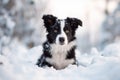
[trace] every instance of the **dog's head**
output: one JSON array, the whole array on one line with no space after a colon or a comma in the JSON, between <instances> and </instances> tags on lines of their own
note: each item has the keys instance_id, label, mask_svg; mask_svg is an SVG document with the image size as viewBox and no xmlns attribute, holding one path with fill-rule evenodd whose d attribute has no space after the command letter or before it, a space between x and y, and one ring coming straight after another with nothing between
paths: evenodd
<instances>
[{"instance_id":1,"label":"dog's head","mask_svg":"<svg viewBox=\"0 0 120 80\"><path fill-rule=\"evenodd\" d=\"M69 43L74 40L75 40L75 32L78 27L78 26L82 26L82 21L76 18L71 18L67 17L66 19L56 19L58 18L52 15L44 15L42 19L44 20L44 26L45 26L48 33L47 38L50 43L56 43L54 44L64 45Z\"/></svg>"}]
</instances>

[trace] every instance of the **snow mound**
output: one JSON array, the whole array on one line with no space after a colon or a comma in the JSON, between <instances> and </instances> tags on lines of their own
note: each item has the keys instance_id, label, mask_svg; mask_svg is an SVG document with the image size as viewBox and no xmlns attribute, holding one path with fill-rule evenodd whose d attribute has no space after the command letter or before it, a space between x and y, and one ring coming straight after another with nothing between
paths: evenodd
<instances>
[{"instance_id":1,"label":"snow mound","mask_svg":"<svg viewBox=\"0 0 120 80\"><path fill-rule=\"evenodd\" d=\"M36 66L35 64L37 60L40 56L42 53L42 48L41 46L35 47L30 50L26 53L21 53L21 55L14 55L17 53L14 53L8 56L6 55L0 55L0 80L120 80L119 72L120 70L120 43L114 43L105 47L103 51L99 52L96 48L92 48L90 53L80 53L80 51L78 50L76 50L76 55L79 65L80 66L70 65L66 68L61 70L56 70L53 68L45 67L47 68L41 68ZM22 57L19 57L20 56ZM20 59L17 59L18 58Z\"/></svg>"},{"instance_id":2,"label":"snow mound","mask_svg":"<svg viewBox=\"0 0 120 80\"><path fill-rule=\"evenodd\" d=\"M120 57L120 42L112 44L111 44L106 47L102 52L103 55L106 56L113 56Z\"/></svg>"}]
</instances>

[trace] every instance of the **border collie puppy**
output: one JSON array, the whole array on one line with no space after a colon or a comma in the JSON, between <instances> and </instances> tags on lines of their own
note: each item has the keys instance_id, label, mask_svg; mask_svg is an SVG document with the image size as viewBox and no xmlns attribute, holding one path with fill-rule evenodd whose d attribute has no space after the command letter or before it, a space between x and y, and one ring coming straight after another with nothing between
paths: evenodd
<instances>
[{"instance_id":1,"label":"border collie puppy","mask_svg":"<svg viewBox=\"0 0 120 80\"><path fill-rule=\"evenodd\" d=\"M43 19L45 28L46 28L47 33L48 33L46 37L47 37L47 42L46 40L43 44L43 53L40 58L41 59L38 59L37 65L40 67L49 66L49 67L53 66L56 69L62 69L66 67L70 64L76 64L76 60L75 53L76 45L75 41L76 39L75 35L76 29L79 27L77 26L82 26L82 21L76 18L71 18L67 17L66 19L56 19L58 18L52 15L44 15L42 19Z\"/></svg>"}]
</instances>

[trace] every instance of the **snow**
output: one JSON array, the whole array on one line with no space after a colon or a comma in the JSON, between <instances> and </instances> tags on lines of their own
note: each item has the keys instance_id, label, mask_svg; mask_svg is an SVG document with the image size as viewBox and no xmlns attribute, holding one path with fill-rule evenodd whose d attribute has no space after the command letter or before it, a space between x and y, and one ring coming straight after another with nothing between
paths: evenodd
<instances>
[{"instance_id":1,"label":"snow","mask_svg":"<svg viewBox=\"0 0 120 80\"><path fill-rule=\"evenodd\" d=\"M19 51L11 52L15 54L13 54L7 55L9 54L4 55L0 55L0 62L3 64L0 64L0 80L57 80L55 79L60 80L120 80L119 72L120 70L120 43L118 42L119 43L114 43L109 45L105 47L103 51L98 51L97 48L92 48L90 53L80 53L80 51L78 50L76 50L77 55L76 55L79 65L80 66L70 65L64 69L60 70L55 70L55 69L51 67L41 68L36 66L35 64L37 60L40 56L42 52L42 47L40 46L35 47L31 49L27 52L23 49L19 49L24 51L25 52Z\"/></svg>"}]
</instances>

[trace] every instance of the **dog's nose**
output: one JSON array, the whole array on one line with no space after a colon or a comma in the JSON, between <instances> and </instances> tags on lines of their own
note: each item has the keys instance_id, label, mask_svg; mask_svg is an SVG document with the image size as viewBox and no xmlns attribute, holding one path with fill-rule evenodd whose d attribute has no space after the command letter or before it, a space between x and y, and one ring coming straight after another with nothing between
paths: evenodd
<instances>
[{"instance_id":1,"label":"dog's nose","mask_svg":"<svg viewBox=\"0 0 120 80\"><path fill-rule=\"evenodd\" d=\"M65 40L64 37L60 37L59 40L62 44Z\"/></svg>"}]
</instances>

